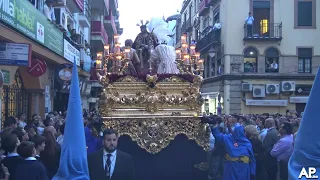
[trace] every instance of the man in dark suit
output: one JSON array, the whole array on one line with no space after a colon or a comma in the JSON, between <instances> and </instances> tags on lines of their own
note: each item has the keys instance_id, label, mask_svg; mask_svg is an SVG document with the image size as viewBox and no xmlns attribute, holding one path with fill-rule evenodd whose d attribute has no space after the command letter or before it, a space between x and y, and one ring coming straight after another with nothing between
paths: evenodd
<instances>
[{"instance_id":1,"label":"man in dark suit","mask_svg":"<svg viewBox=\"0 0 320 180\"><path fill-rule=\"evenodd\" d=\"M271 118L268 118L265 122L265 128L268 128L267 133L263 142L264 154L264 158L263 156L264 161L265 169L268 175L268 179L270 180L274 180L277 179L278 166L276 158L272 157L270 153L275 143L276 144L280 138L280 135L278 131L275 127L275 120Z\"/></svg>"},{"instance_id":2,"label":"man in dark suit","mask_svg":"<svg viewBox=\"0 0 320 180\"><path fill-rule=\"evenodd\" d=\"M90 180L132 180L134 176L134 168L132 156L117 149L118 137L117 133L111 129L106 129L103 133L103 150L93 153L88 156L88 165L90 177Z\"/></svg>"}]
</instances>

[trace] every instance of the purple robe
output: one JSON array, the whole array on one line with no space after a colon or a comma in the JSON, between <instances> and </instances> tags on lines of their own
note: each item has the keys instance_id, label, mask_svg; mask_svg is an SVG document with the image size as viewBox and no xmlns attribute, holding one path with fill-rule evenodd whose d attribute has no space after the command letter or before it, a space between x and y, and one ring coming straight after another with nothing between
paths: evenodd
<instances>
[{"instance_id":1,"label":"purple robe","mask_svg":"<svg viewBox=\"0 0 320 180\"><path fill-rule=\"evenodd\" d=\"M95 136L94 136L89 127L85 127L85 134L87 149L87 153L90 154L99 150L102 148L102 142L100 138Z\"/></svg>"}]
</instances>

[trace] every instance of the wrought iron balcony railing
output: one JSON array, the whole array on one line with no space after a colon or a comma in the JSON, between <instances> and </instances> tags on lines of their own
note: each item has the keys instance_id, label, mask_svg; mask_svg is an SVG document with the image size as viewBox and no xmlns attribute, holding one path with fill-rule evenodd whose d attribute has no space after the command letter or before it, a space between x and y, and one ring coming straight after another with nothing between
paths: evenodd
<instances>
[{"instance_id":1,"label":"wrought iron balcony railing","mask_svg":"<svg viewBox=\"0 0 320 180\"><path fill-rule=\"evenodd\" d=\"M250 25L245 24L244 27L244 40L275 40L279 41L282 40L282 23L264 23L257 25L258 24Z\"/></svg>"}]
</instances>

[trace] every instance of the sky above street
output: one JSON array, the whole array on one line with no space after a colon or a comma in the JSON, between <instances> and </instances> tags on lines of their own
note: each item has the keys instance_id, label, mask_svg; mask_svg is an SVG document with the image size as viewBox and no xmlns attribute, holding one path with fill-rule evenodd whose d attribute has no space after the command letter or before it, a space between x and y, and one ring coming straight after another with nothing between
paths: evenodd
<instances>
[{"instance_id":1,"label":"sky above street","mask_svg":"<svg viewBox=\"0 0 320 180\"><path fill-rule=\"evenodd\" d=\"M119 4L120 18L120 27L125 29L120 39L121 44L124 45L124 41L127 39L131 39L134 40L137 35L140 31L139 27L135 25L139 23L142 18L144 21L149 20L153 17L162 17L163 15L166 17L176 14L177 10L181 10L183 0L118 0Z\"/></svg>"}]
</instances>

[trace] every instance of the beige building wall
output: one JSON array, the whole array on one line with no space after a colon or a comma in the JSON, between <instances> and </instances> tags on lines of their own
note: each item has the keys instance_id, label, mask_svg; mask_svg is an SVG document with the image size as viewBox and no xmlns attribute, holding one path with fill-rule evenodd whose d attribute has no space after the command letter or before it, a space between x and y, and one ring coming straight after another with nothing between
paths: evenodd
<instances>
[{"instance_id":1,"label":"beige building wall","mask_svg":"<svg viewBox=\"0 0 320 180\"><path fill-rule=\"evenodd\" d=\"M320 27L316 29L294 29L294 0L274 0L274 23L283 23L282 30L283 38L281 42L270 42L266 41L247 43L249 42L243 43L244 31L244 26L245 20L248 15L248 12L250 12L250 0L247 1L222 1L220 5L220 13L222 28L222 42L224 45L225 50L225 54L242 54L245 47L250 46L254 46L258 48L260 55L263 55L267 47L273 46L277 47L280 51L282 55L297 55L297 47L304 47L302 46L310 47L314 46L314 55L316 56L320 55ZM320 26L320 6L320 2L316 2L316 25Z\"/></svg>"}]
</instances>

